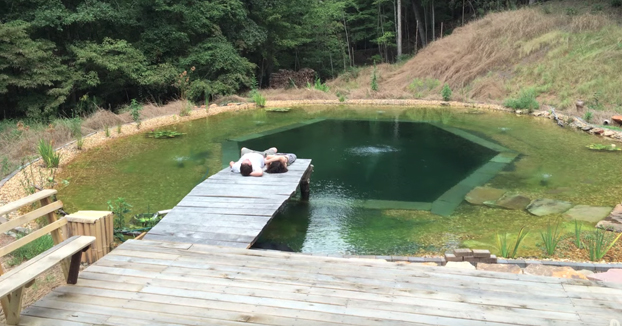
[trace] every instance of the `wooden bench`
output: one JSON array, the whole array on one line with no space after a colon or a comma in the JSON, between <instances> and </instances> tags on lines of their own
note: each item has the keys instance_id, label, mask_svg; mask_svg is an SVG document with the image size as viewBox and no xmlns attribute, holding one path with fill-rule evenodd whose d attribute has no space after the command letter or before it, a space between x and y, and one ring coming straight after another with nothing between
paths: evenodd
<instances>
[{"instance_id":1,"label":"wooden bench","mask_svg":"<svg viewBox=\"0 0 622 326\"><path fill-rule=\"evenodd\" d=\"M56 195L56 190L44 190L37 193L0 207L0 216L8 214L28 205L39 202L41 207L0 225L0 232L3 233L30 222L42 216L47 216L48 224L5 246L0 249L0 258L28 244L37 239L50 233L53 239L55 246L41 254L6 273L0 268L0 302L5 315L7 325L15 325L19 324L22 305L22 296L24 288L32 285L36 277L60 263L68 283L76 285L83 251L87 250L97 238L89 236L74 236L68 239L62 231L68 221L64 218L57 219L55 212L64 204L60 201L51 201L52 196Z\"/></svg>"}]
</instances>

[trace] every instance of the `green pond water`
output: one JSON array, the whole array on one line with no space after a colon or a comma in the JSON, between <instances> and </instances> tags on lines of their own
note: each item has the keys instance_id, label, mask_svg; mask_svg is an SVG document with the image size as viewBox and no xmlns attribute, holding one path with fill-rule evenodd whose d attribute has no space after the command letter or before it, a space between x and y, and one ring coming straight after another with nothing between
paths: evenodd
<instances>
[{"instance_id":1,"label":"green pond water","mask_svg":"<svg viewBox=\"0 0 622 326\"><path fill-rule=\"evenodd\" d=\"M516 234L523 225L531 231L522 248L521 255L542 255L539 232L562 216L535 217L524 211L512 211L462 203L450 217L437 216L428 211L369 208L356 204L365 199L429 202L496 154L423 122L461 129L520 153L519 157L490 181L487 185L534 198L552 198L585 205L614 206L622 197L622 178L619 153L592 152L584 147L601 140L586 134L557 127L549 121L502 113L411 108L304 107L285 113L268 113L261 110L223 114L170 127L187 134L179 138L158 140L139 135L111 141L80 156L61 172L60 178L70 182L58 192L68 210L107 209L107 201L121 196L133 206L132 214L172 208L195 186L208 176L219 171L223 164L223 142L318 118L330 119L304 127L241 142L238 145L258 148L273 146L314 160L315 170L312 180L310 202L291 200L264 231L259 241L283 244L301 252L400 255L439 253L458 245L496 250L496 233ZM565 230L570 233L574 222L565 221ZM584 229L589 230L592 225L586 224Z\"/></svg>"}]
</instances>

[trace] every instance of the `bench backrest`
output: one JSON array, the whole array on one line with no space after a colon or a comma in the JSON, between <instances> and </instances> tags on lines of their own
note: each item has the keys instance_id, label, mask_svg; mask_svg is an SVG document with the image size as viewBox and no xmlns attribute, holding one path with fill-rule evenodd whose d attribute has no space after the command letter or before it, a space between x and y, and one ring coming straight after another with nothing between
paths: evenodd
<instances>
[{"instance_id":1,"label":"bench backrest","mask_svg":"<svg viewBox=\"0 0 622 326\"><path fill-rule=\"evenodd\" d=\"M65 218L57 219L55 211L63 207L62 201L52 201L52 197L58 192L52 189L46 189L16 201L0 207L0 216L8 214L28 205L39 202L41 207L11 220L0 225L0 233L4 233L41 217L47 215L48 224L40 229L36 230L21 238L1 248L0 249L0 258L47 234L51 233L55 245L61 243L65 239L60 229L66 225L67 221ZM0 276L4 272L0 265Z\"/></svg>"}]
</instances>

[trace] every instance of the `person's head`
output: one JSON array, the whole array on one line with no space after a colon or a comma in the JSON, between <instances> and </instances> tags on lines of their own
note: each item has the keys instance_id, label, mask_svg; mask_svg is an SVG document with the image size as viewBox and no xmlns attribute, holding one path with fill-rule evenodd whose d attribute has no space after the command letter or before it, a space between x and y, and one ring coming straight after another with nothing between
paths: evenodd
<instances>
[{"instance_id":1,"label":"person's head","mask_svg":"<svg viewBox=\"0 0 622 326\"><path fill-rule=\"evenodd\" d=\"M250 160L247 159L243 161L240 166L240 172L242 175L243 176L249 176L253 171L252 165L250 161Z\"/></svg>"},{"instance_id":2,"label":"person's head","mask_svg":"<svg viewBox=\"0 0 622 326\"><path fill-rule=\"evenodd\" d=\"M271 173L284 173L288 171L287 167L279 161L276 161L269 163L268 168L267 166L266 172Z\"/></svg>"}]
</instances>

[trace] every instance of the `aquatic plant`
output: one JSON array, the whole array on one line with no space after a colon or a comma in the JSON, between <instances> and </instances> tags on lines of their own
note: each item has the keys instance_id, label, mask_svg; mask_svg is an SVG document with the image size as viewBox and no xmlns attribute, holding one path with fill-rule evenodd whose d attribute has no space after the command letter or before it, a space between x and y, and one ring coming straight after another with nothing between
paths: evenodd
<instances>
[{"instance_id":1,"label":"aquatic plant","mask_svg":"<svg viewBox=\"0 0 622 326\"><path fill-rule=\"evenodd\" d=\"M511 252L510 251L510 246L508 242L508 233L502 234L497 234L497 240L498 248L500 251L500 255L505 258L516 258L518 250L520 244L529 233L523 226L518 233L517 237Z\"/></svg>"},{"instance_id":2,"label":"aquatic plant","mask_svg":"<svg viewBox=\"0 0 622 326\"><path fill-rule=\"evenodd\" d=\"M622 233L616 236L612 234L610 237L608 232L600 229L596 229L593 233L588 235L584 239L584 243L585 247L588 251L590 261L600 261L615 244L622 235Z\"/></svg>"},{"instance_id":3,"label":"aquatic plant","mask_svg":"<svg viewBox=\"0 0 622 326\"><path fill-rule=\"evenodd\" d=\"M544 244L546 253L550 256L554 254L559 242L561 241L562 237L560 233L560 222L558 221L555 225L549 224L546 231L540 233L542 239Z\"/></svg>"},{"instance_id":4,"label":"aquatic plant","mask_svg":"<svg viewBox=\"0 0 622 326\"><path fill-rule=\"evenodd\" d=\"M593 117L593 113L591 111L587 111L584 115L584 120L589 123L592 119Z\"/></svg>"},{"instance_id":5,"label":"aquatic plant","mask_svg":"<svg viewBox=\"0 0 622 326\"><path fill-rule=\"evenodd\" d=\"M585 146L589 149L599 151L618 151L622 150L622 148L618 147L614 144L609 145L597 144L592 144Z\"/></svg>"},{"instance_id":6,"label":"aquatic plant","mask_svg":"<svg viewBox=\"0 0 622 326\"><path fill-rule=\"evenodd\" d=\"M265 111L268 112L288 112L292 109L291 108L286 108L288 107L284 108L266 108Z\"/></svg>"},{"instance_id":7,"label":"aquatic plant","mask_svg":"<svg viewBox=\"0 0 622 326\"><path fill-rule=\"evenodd\" d=\"M444 101L448 101L450 100L452 95L452 91L449 86L448 84L445 84L442 89L441 92L442 97Z\"/></svg>"},{"instance_id":8,"label":"aquatic plant","mask_svg":"<svg viewBox=\"0 0 622 326\"><path fill-rule=\"evenodd\" d=\"M578 220L575 220L575 225L574 232L575 236L574 241L575 246L579 249L581 249L583 248L583 244L581 240L582 226L583 225L579 223Z\"/></svg>"},{"instance_id":9,"label":"aquatic plant","mask_svg":"<svg viewBox=\"0 0 622 326\"><path fill-rule=\"evenodd\" d=\"M157 131L153 130L152 131L147 133L147 137L152 138L158 139L165 138L174 138L180 136L185 135L185 133L177 132L178 131L162 130Z\"/></svg>"},{"instance_id":10,"label":"aquatic plant","mask_svg":"<svg viewBox=\"0 0 622 326\"><path fill-rule=\"evenodd\" d=\"M59 165L61 154L56 152L53 147L52 142L48 142L43 139L40 139L38 145L37 149L39 154L42 158L43 161L48 168L57 168Z\"/></svg>"}]
</instances>

